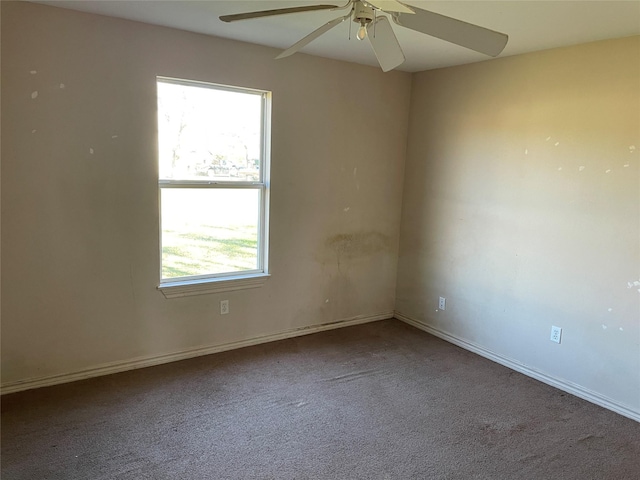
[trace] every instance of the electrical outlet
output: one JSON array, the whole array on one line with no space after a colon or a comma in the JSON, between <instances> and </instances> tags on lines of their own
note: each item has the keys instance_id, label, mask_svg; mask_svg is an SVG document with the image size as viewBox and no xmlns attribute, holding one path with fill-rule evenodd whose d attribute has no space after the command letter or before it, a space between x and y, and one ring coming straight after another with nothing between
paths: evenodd
<instances>
[{"instance_id":1,"label":"electrical outlet","mask_svg":"<svg viewBox=\"0 0 640 480\"><path fill-rule=\"evenodd\" d=\"M552 326L550 340L559 344L561 343L562 328L556 326Z\"/></svg>"},{"instance_id":2,"label":"electrical outlet","mask_svg":"<svg viewBox=\"0 0 640 480\"><path fill-rule=\"evenodd\" d=\"M439 297L439 305L438 309L443 311L446 310L446 301L445 297L441 297L443 296Z\"/></svg>"},{"instance_id":3,"label":"electrical outlet","mask_svg":"<svg viewBox=\"0 0 640 480\"><path fill-rule=\"evenodd\" d=\"M224 315L229 313L229 300L222 300L220 303L220 314Z\"/></svg>"}]
</instances>

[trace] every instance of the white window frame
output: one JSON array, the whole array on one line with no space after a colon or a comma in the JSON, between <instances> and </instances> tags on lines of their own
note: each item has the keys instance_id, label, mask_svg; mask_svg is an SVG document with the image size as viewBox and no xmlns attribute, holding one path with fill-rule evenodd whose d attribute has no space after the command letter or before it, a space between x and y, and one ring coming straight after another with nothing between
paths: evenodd
<instances>
[{"instance_id":1,"label":"white window frame","mask_svg":"<svg viewBox=\"0 0 640 480\"><path fill-rule=\"evenodd\" d=\"M270 146L271 92L262 90L159 76L156 79L156 85L160 82L249 94L260 95L262 99L261 106L261 140L260 177L258 181L212 181L207 179L199 180L185 180L163 179L158 175L159 235L159 243L160 265L158 290L167 298L216 293L260 287L270 275L268 270L269 234L270 167ZM259 190L260 202L258 225L258 268L253 270L191 276L168 279L162 279L162 207L161 202L162 190L169 188L249 189Z\"/></svg>"}]
</instances>

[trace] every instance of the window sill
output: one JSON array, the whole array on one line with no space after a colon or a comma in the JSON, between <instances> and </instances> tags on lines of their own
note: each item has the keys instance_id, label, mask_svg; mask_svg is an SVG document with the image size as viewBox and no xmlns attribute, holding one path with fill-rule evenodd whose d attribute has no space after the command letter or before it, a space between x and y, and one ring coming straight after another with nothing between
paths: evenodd
<instances>
[{"instance_id":1,"label":"window sill","mask_svg":"<svg viewBox=\"0 0 640 480\"><path fill-rule=\"evenodd\" d=\"M161 283L157 288L167 299L198 295L220 293L261 287L271 275L261 273L260 274L248 275L239 277L220 279L211 279L187 280Z\"/></svg>"}]
</instances>

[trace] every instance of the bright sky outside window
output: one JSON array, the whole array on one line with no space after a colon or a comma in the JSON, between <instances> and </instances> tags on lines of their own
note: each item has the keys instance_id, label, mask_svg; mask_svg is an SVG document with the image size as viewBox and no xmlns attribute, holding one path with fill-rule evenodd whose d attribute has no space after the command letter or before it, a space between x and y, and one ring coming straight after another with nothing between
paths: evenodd
<instances>
[{"instance_id":1,"label":"bright sky outside window","mask_svg":"<svg viewBox=\"0 0 640 480\"><path fill-rule=\"evenodd\" d=\"M266 274L267 248L268 186L268 92L179 80L159 78L157 82L158 106L159 180L161 213L161 283L226 280L253 275Z\"/></svg>"}]
</instances>

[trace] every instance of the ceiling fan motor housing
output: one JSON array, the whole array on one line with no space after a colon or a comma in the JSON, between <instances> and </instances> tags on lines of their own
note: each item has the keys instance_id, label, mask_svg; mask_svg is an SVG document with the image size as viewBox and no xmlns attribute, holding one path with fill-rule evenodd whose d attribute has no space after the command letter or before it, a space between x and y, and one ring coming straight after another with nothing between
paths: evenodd
<instances>
[{"instance_id":1,"label":"ceiling fan motor housing","mask_svg":"<svg viewBox=\"0 0 640 480\"><path fill-rule=\"evenodd\" d=\"M374 18L374 9L361 1L355 1L354 6L353 21L360 24L360 25L364 26L372 22Z\"/></svg>"}]
</instances>

